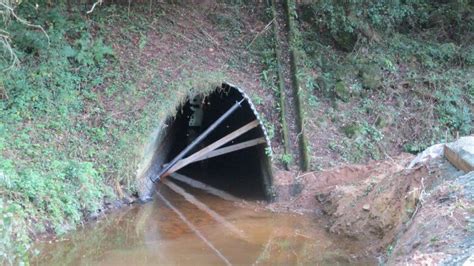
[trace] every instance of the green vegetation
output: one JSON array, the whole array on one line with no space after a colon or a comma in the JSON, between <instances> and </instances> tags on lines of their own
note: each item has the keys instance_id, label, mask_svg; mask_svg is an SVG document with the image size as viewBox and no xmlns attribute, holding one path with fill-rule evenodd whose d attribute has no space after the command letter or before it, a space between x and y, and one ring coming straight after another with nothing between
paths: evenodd
<instances>
[{"instance_id":1,"label":"green vegetation","mask_svg":"<svg viewBox=\"0 0 474 266\"><path fill-rule=\"evenodd\" d=\"M273 108L278 110L279 123L271 125L270 131L274 132L270 135L275 135L275 130L277 130L278 136L283 147L277 153L281 163L288 169L292 161L291 151L290 151L288 127L285 116L286 112L285 105L284 85L282 68L277 59L281 53L279 46L276 45L278 38L278 30L273 20L276 13L276 9L272 6L267 8L264 13L264 19L268 23L260 35L253 39L251 44L248 48L253 53L261 59L262 68L260 81L268 90L268 92L273 94L278 100L273 102ZM269 128L267 125L267 131Z\"/></svg>"},{"instance_id":2,"label":"green vegetation","mask_svg":"<svg viewBox=\"0 0 474 266\"><path fill-rule=\"evenodd\" d=\"M89 125L90 120L82 119L86 109L96 105L98 100L94 88L104 82L106 58L113 56L113 50L103 42L102 38L93 38L87 29L89 25L80 18L67 17L58 9L50 9L41 16L30 8L17 10L31 22L41 24L50 23L49 42L45 35L16 21L11 21L7 26L7 30L12 33L15 52L21 62L19 66L1 76L4 97L0 103L0 137L1 141L0 150L0 192L5 201L3 205L5 244L8 245L8 234L16 235L9 240L22 241L21 249L16 248L15 253L23 257L29 246L24 232L49 232L63 233L82 221L83 217L97 214L101 210L104 197L112 199L114 195L109 187L105 185L107 167L105 162L98 164L92 163L92 157L98 155L101 145L106 141L107 125L98 122L93 126ZM5 253L2 258L8 260L15 260L15 254ZM1 68L7 67L10 62L5 59ZM22 217L28 217L29 221L25 224ZM97 116L102 111L96 107Z\"/></svg>"},{"instance_id":3,"label":"green vegetation","mask_svg":"<svg viewBox=\"0 0 474 266\"><path fill-rule=\"evenodd\" d=\"M297 130L299 135L298 139L299 143L299 149L301 170L308 171L310 166L310 156L309 154L310 150L306 133L305 126L307 113L306 112L306 100L308 97L308 89L303 88L304 80L304 75L307 71L304 66L303 60L304 56L304 52L303 48L304 46L300 31L298 30L295 19L293 15L296 13L296 9L294 1L290 0L286 0L286 13L289 33L290 57L290 61L292 73L292 83L295 97L296 119Z\"/></svg>"},{"instance_id":4,"label":"green vegetation","mask_svg":"<svg viewBox=\"0 0 474 266\"><path fill-rule=\"evenodd\" d=\"M416 153L435 143L452 139L457 135L467 135L473 133L474 31L474 7L470 1L429 1L419 0L407 2L397 1L356 1L342 2L322 0L311 4L300 5L295 15L299 20L304 46L305 65L300 67L303 80L308 80L306 90L314 96L307 98L311 109L309 117L315 117L323 112L332 123L328 125L314 120L306 131L316 131L315 126L325 126L329 128L339 128L332 133L338 136L331 145L346 161L359 162L368 158L379 159L386 152L397 152L401 149L409 152ZM315 99L322 104L314 105ZM396 147L387 143L398 143Z\"/></svg>"},{"instance_id":5,"label":"green vegetation","mask_svg":"<svg viewBox=\"0 0 474 266\"><path fill-rule=\"evenodd\" d=\"M271 7L273 26L272 47L274 52L269 55L273 57L268 60L268 65L270 69L274 69L275 74L273 77L273 83L277 92L276 94L279 100L278 106L279 108L280 114L281 132L284 150L281 157L281 162L285 165L286 169L289 169L292 162L291 149L289 134L289 128L287 118L288 109L286 103L285 82L284 69L280 61L282 57L282 50L281 43L282 41L278 32L283 30L283 25L279 25L277 19L278 16L276 8L276 1L272 1Z\"/></svg>"}]
</instances>

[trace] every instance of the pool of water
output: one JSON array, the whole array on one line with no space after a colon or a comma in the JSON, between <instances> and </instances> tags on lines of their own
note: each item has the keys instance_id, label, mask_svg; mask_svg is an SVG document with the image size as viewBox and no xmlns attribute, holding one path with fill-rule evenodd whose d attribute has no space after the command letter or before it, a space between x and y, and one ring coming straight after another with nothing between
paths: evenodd
<instances>
[{"instance_id":1,"label":"pool of water","mask_svg":"<svg viewBox=\"0 0 474 266\"><path fill-rule=\"evenodd\" d=\"M38 242L35 246L41 253L32 260L32 265L224 265L228 264L239 265L338 265L355 264L366 265L377 264L374 259L361 256L364 252L363 246L357 244L350 240L341 238L327 233L321 221L314 217L283 213L274 213L264 208L264 204L257 202L235 202L222 199L180 183L181 187L210 209L214 214L204 211L165 185L157 186L157 195L154 201L141 205L134 205L107 216L57 240Z\"/></svg>"}]
</instances>

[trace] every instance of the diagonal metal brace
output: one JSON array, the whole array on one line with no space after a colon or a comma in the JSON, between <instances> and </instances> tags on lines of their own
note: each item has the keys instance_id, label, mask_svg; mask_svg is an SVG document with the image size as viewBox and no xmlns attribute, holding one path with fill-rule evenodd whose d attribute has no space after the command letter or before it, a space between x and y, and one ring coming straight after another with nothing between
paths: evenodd
<instances>
[{"instance_id":1,"label":"diagonal metal brace","mask_svg":"<svg viewBox=\"0 0 474 266\"><path fill-rule=\"evenodd\" d=\"M201 142L216 128L227 118L241 106L241 104L245 99L240 100L242 101L237 102L227 111L218 119L211 125L202 133L189 145L182 151L168 164L161 169L159 173L155 176L150 177L151 181L154 182L160 180L161 176L166 173L177 163L185 156L196 146Z\"/></svg>"},{"instance_id":2,"label":"diagonal metal brace","mask_svg":"<svg viewBox=\"0 0 474 266\"><path fill-rule=\"evenodd\" d=\"M196 161L214 151L227 143L240 136L259 125L259 120L255 120L236 130L215 142L184 159L179 161L172 167L166 172L161 175L166 176Z\"/></svg>"}]
</instances>

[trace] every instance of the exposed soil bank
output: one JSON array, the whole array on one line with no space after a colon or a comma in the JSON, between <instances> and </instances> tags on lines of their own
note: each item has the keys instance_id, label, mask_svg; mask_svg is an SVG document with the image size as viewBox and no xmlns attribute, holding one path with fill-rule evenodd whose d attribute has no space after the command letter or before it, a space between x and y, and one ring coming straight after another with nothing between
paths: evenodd
<instances>
[{"instance_id":1,"label":"exposed soil bank","mask_svg":"<svg viewBox=\"0 0 474 266\"><path fill-rule=\"evenodd\" d=\"M366 165L345 166L317 173L307 173L296 177L297 184L291 182L295 175L289 172L278 172L276 187L281 201L268 206L275 211L294 211L302 213L309 212L316 213L327 219L327 229L334 234L350 237L355 240L370 243L365 252L381 257L381 261L386 261L390 264L411 263L437 263L459 263L465 261L474 250L473 213L473 187L474 177L473 172L468 173L456 170L439 152L436 158L423 159L411 169L407 168L413 156L405 154L387 161L373 162Z\"/></svg>"}]
</instances>

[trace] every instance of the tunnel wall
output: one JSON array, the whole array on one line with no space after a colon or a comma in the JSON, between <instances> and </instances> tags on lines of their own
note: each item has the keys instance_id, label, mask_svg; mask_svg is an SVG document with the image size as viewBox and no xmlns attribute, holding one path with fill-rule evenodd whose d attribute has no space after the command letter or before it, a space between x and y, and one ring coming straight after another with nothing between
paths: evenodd
<instances>
[{"instance_id":1,"label":"tunnel wall","mask_svg":"<svg viewBox=\"0 0 474 266\"><path fill-rule=\"evenodd\" d=\"M174 136L172 128L168 126L171 122L171 117L159 125L155 131L154 131L145 151L144 158L137 172L137 186L139 199L146 202L151 196L154 186L150 179L159 171L161 165L164 164L167 157L172 147L171 146L173 142Z\"/></svg>"},{"instance_id":2,"label":"tunnel wall","mask_svg":"<svg viewBox=\"0 0 474 266\"><path fill-rule=\"evenodd\" d=\"M151 197L154 189L154 185L149 179L157 174L161 167L166 161L170 154L176 133L177 127L174 123L175 115L169 117L161 124L157 128L153 133L145 151L144 158L137 172L137 187L140 200L145 201ZM245 99L260 125L258 129L265 138L266 143L257 147L258 156L260 165L261 176L264 186L266 197L269 201L273 199L273 184L272 161L273 156L269 138L260 116L251 100L243 90L233 84L227 83L223 83L221 87L217 87L215 91L211 91L210 94L218 90L235 90Z\"/></svg>"},{"instance_id":3,"label":"tunnel wall","mask_svg":"<svg viewBox=\"0 0 474 266\"><path fill-rule=\"evenodd\" d=\"M259 122L259 130L261 130L261 134L265 137L266 143L263 145L258 146L258 149L261 174L265 188L266 198L269 200L273 200L273 175L272 166L273 156L270 139L267 132L263 122L258 112L250 98L242 89L237 86L230 83L223 83L222 87L225 89L229 89L231 88L237 90L248 103L253 113Z\"/></svg>"}]
</instances>

